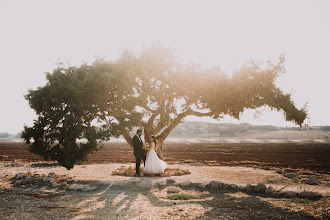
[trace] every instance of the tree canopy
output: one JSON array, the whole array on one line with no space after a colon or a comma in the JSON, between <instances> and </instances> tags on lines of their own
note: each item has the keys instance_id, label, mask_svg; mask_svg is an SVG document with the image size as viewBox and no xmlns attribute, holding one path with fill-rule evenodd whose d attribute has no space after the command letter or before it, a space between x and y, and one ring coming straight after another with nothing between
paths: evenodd
<instances>
[{"instance_id":1,"label":"tree canopy","mask_svg":"<svg viewBox=\"0 0 330 220\"><path fill-rule=\"evenodd\" d=\"M173 54L171 50L158 44L147 47L139 56L128 50L122 53L119 59L114 61L107 61L100 59L91 64L84 64L79 67L66 67L60 66L51 73L47 73L47 84L34 90L30 90L25 97L38 116L32 127L25 127L22 136L29 145L30 151L42 156L46 159L56 160L65 167L69 169L75 164L85 160L90 152L97 149L97 142L108 140L112 136L123 136L130 146L132 139L129 133L135 127L143 127L146 141L152 135L157 135L159 157L163 157L162 144L171 131L188 115L207 116L220 120L226 114L238 119L245 109L255 109L266 105L277 111L282 111L287 121L292 121L301 127L307 115L305 107L298 109L292 100L290 94L285 94L276 85L276 80L280 74L285 72L284 64L285 60L282 55L277 63L252 61L244 64L229 77L219 67L203 68L196 64L183 62ZM103 126L92 125L95 120ZM78 143L79 138L87 141Z\"/></svg>"}]
</instances>

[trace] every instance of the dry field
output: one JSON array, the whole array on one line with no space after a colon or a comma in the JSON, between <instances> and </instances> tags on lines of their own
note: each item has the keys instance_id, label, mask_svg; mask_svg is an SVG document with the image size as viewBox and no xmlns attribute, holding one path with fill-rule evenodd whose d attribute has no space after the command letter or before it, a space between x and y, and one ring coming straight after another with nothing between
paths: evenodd
<instances>
[{"instance_id":1,"label":"dry field","mask_svg":"<svg viewBox=\"0 0 330 220\"><path fill-rule=\"evenodd\" d=\"M0 219L330 219L330 165L329 161L330 145L322 143L168 143L164 145L165 159L171 168L181 168L190 170L192 174L181 176L172 176L181 192L192 195L198 199L186 200L171 200L167 198L168 185L162 186L157 183L169 177L144 177L140 178L110 175L112 171L122 166L133 165L134 157L131 149L124 143L106 143L102 150L91 154L89 160L71 170L67 170L55 163L42 161L40 157L30 155L23 143L15 142L0 142ZM254 185L260 182L270 185L276 190L281 191L289 190L297 192L306 191L314 191L323 196L307 200L307 203L301 203L297 200L281 195L267 195L263 193L242 191L228 188L220 190L205 189L197 187L197 183L207 183L212 180L218 180L225 183L241 186L248 184ZM13 178L17 173L23 171L42 176L54 172L58 179L64 179L69 182L85 184L98 187L96 191L74 191L68 190L64 187L53 187L40 180L38 184L29 184L17 186L13 185ZM318 181L316 185L308 185L304 181L310 177ZM142 181L147 187L140 188L135 186L136 181ZM184 187L179 184L185 181L191 181L192 185ZM287 178L288 173L298 174L296 178ZM279 169L285 172L278 173Z\"/></svg>"}]
</instances>

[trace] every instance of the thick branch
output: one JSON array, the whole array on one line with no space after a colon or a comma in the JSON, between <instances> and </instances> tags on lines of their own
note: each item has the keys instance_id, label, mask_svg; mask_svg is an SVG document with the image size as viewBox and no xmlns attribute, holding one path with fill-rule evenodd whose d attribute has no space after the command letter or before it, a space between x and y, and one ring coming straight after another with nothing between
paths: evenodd
<instances>
[{"instance_id":1,"label":"thick branch","mask_svg":"<svg viewBox=\"0 0 330 220\"><path fill-rule=\"evenodd\" d=\"M132 137L131 137L125 128L122 129L122 134L127 143L132 147L133 147L132 141Z\"/></svg>"}]
</instances>

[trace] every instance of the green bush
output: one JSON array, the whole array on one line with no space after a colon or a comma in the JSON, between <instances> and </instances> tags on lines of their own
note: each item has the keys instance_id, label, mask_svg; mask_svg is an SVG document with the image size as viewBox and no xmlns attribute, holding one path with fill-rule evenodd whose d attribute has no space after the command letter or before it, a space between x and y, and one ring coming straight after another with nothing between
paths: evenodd
<instances>
[{"instance_id":1,"label":"green bush","mask_svg":"<svg viewBox=\"0 0 330 220\"><path fill-rule=\"evenodd\" d=\"M195 199L199 198L193 195L187 194L182 194L176 193L174 194L169 194L167 197L167 199L176 200L185 200Z\"/></svg>"},{"instance_id":2,"label":"green bush","mask_svg":"<svg viewBox=\"0 0 330 220\"><path fill-rule=\"evenodd\" d=\"M308 204L314 202L312 200L299 198L293 198L289 200L291 203L301 203Z\"/></svg>"}]
</instances>

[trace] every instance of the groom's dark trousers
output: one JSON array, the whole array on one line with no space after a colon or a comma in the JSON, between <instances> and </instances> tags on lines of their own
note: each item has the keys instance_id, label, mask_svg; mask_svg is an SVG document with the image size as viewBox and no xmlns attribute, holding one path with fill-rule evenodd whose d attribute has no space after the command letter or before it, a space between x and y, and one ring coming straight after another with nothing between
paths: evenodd
<instances>
[{"instance_id":1,"label":"groom's dark trousers","mask_svg":"<svg viewBox=\"0 0 330 220\"><path fill-rule=\"evenodd\" d=\"M136 173L139 177L140 173L140 168L141 160L143 160L145 164L145 162L146 158L145 153L142 147L143 147L143 142L141 141L137 135L135 135L132 141L134 150L134 154L136 161Z\"/></svg>"}]
</instances>

